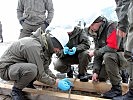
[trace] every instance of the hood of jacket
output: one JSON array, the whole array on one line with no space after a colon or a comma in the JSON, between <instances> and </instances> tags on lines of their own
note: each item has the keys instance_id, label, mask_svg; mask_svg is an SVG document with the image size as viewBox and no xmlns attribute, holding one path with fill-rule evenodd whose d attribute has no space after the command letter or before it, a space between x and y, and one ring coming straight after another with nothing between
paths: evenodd
<instances>
[{"instance_id":1,"label":"hood of jacket","mask_svg":"<svg viewBox=\"0 0 133 100\"><path fill-rule=\"evenodd\" d=\"M30 36L35 38L40 42L43 49L44 50L45 49L51 54L52 54L54 53L53 49L54 47L50 38L49 33L43 33L43 30L40 28L38 28L35 33L34 31L33 34L34 35Z\"/></svg>"}]
</instances>

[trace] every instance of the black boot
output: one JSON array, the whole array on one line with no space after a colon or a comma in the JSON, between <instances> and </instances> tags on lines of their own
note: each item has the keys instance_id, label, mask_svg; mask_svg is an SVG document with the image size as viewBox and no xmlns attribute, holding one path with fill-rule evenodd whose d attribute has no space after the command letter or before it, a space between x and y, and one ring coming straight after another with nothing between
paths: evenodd
<instances>
[{"instance_id":1,"label":"black boot","mask_svg":"<svg viewBox=\"0 0 133 100\"><path fill-rule=\"evenodd\" d=\"M133 100L133 89L129 89L129 91L125 94L122 96L115 97L111 100Z\"/></svg>"},{"instance_id":2,"label":"black boot","mask_svg":"<svg viewBox=\"0 0 133 100\"><path fill-rule=\"evenodd\" d=\"M69 72L67 72L67 77L69 78L73 78L73 70L75 69L71 68Z\"/></svg>"},{"instance_id":3,"label":"black boot","mask_svg":"<svg viewBox=\"0 0 133 100\"><path fill-rule=\"evenodd\" d=\"M122 94L122 89L120 85L113 85L111 89L112 90L110 90L107 92L103 94L102 95L103 98L112 99L114 97L123 95Z\"/></svg>"},{"instance_id":4,"label":"black boot","mask_svg":"<svg viewBox=\"0 0 133 100\"><path fill-rule=\"evenodd\" d=\"M122 72L120 73L122 78L122 82L124 83L128 83L129 75L126 69L120 71Z\"/></svg>"},{"instance_id":5,"label":"black boot","mask_svg":"<svg viewBox=\"0 0 133 100\"><path fill-rule=\"evenodd\" d=\"M32 81L25 87L29 88L36 89L33 84L35 80Z\"/></svg>"},{"instance_id":6,"label":"black boot","mask_svg":"<svg viewBox=\"0 0 133 100\"><path fill-rule=\"evenodd\" d=\"M80 80L82 82L88 82L89 78L88 75L84 74L78 74L78 76L77 76Z\"/></svg>"},{"instance_id":7,"label":"black boot","mask_svg":"<svg viewBox=\"0 0 133 100\"><path fill-rule=\"evenodd\" d=\"M26 96L27 94L26 93L21 90L23 89L19 89L15 87L13 87L12 90L11 94L12 96L12 100L29 100Z\"/></svg>"}]
</instances>

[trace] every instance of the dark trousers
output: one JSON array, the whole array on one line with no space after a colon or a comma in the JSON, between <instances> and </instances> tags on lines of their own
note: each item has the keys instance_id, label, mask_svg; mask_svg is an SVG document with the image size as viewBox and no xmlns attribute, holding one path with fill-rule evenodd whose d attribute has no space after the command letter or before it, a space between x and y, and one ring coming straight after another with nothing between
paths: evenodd
<instances>
[{"instance_id":1,"label":"dark trousers","mask_svg":"<svg viewBox=\"0 0 133 100\"><path fill-rule=\"evenodd\" d=\"M25 37L29 37L33 34L31 33L34 32L39 28L40 28L40 26L45 33L46 25L45 24L35 25L31 25L24 23L22 25L23 29L21 29L21 33L20 34L19 39Z\"/></svg>"},{"instance_id":2,"label":"dark trousers","mask_svg":"<svg viewBox=\"0 0 133 100\"><path fill-rule=\"evenodd\" d=\"M78 64L78 68L79 68L78 72L81 74L83 74L87 72L87 69L85 68L87 68L90 61L90 58L88 54L88 51L83 51L85 52L81 52L81 53L70 56L69 55L61 59L57 59L54 61L54 65L55 69L56 70L62 73L65 73L70 71L70 65L74 64Z\"/></svg>"},{"instance_id":3,"label":"dark trousers","mask_svg":"<svg viewBox=\"0 0 133 100\"><path fill-rule=\"evenodd\" d=\"M102 77L107 76L109 77L107 78L109 78L112 85L117 85L121 83L122 81L122 79L120 73L119 59L117 53L105 53L103 59L104 57L103 61L104 59L105 66L105 70L101 70L106 72L99 72L102 73L107 73L107 75L103 74L104 76Z\"/></svg>"}]
</instances>

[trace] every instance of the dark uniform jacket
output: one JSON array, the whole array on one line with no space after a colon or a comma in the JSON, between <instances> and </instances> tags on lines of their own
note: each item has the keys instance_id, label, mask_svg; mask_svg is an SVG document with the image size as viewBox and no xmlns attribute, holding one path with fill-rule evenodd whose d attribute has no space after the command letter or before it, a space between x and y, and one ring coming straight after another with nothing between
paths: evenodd
<instances>
[{"instance_id":1,"label":"dark uniform jacket","mask_svg":"<svg viewBox=\"0 0 133 100\"><path fill-rule=\"evenodd\" d=\"M116 35L116 22L114 22L110 21L110 22L105 18L103 19L104 23L101 26L99 30L96 32L96 36L92 36L94 37L95 49L94 55L95 53L94 60L94 66L93 68L94 72L99 73L100 70L102 66L103 59L103 55L108 52L117 53L119 50L119 52L123 50L123 43L121 38ZM118 53L119 56L123 56L122 55ZM86 28L85 30L87 30ZM90 34L89 32L88 34Z\"/></svg>"},{"instance_id":2,"label":"dark uniform jacket","mask_svg":"<svg viewBox=\"0 0 133 100\"><path fill-rule=\"evenodd\" d=\"M54 75L49 68L49 66L51 62L51 57L53 53L53 52L49 44L48 40L44 34L43 39L42 41L41 31L39 31L36 33L40 35L34 35L31 37L26 37L19 40L13 43L4 53L1 57L0 60L0 76L2 79L9 80L8 77L8 69L10 65L17 63L31 63L36 64L36 65L38 69L38 74L36 78L40 81L44 83L52 85L55 84L55 77Z\"/></svg>"},{"instance_id":3,"label":"dark uniform jacket","mask_svg":"<svg viewBox=\"0 0 133 100\"><path fill-rule=\"evenodd\" d=\"M84 51L89 49L90 47L90 42L84 30L79 27L76 26L72 32L68 33L69 35L69 42L65 45L71 49L72 47L76 47L77 51L76 49L76 54L78 54ZM69 56L70 55L65 55L64 56L63 51L62 51L56 55L60 58L61 58Z\"/></svg>"},{"instance_id":4,"label":"dark uniform jacket","mask_svg":"<svg viewBox=\"0 0 133 100\"><path fill-rule=\"evenodd\" d=\"M31 25L39 25L45 22L43 21L45 21L49 24L50 24L52 20L54 15L54 11L53 4L52 0L18 0L17 15L18 18L20 22L23 21L28 24ZM46 17L46 10L48 14L47 15Z\"/></svg>"}]
</instances>

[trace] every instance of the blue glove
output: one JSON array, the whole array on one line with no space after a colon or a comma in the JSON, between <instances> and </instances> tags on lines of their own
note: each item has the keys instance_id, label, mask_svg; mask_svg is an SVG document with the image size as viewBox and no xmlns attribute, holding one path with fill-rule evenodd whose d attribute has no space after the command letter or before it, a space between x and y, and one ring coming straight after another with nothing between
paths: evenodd
<instances>
[{"instance_id":1,"label":"blue glove","mask_svg":"<svg viewBox=\"0 0 133 100\"><path fill-rule=\"evenodd\" d=\"M58 84L58 88L64 91L66 91L70 89L71 88L71 84L72 84L69 80L65 78L66 79L59 80Z\"/></svg>"},{"instance_id":2,"label":"blue glove","mask_svg":"<svg viewBox=\"0 0 133 100\"><path fill-rule=\"evenodd\" d=\"M71 86L74 86L72 82L67 78L63 78L65 79L61 79L66 82Z\"/></svg>"},{"instance_id":3,"label":"blue glove","mask_svg":"<svg viewBox=\"0 0 133 100\"><path fill-rule=\"evenodd\" d=\"M63 49L63 53L66 55L67 53L68 55L69 49L66 45Z\"/></svg>"},{"instance_id":4,"label":"blue glove","mask_svg":"<svg viewBox=\"0 0 133 100\"><path fill-rule=\"evenodd\" d=\"M70 55L74 55L76 52L76 47L73 47L71 50L70 48L68 54Z\"/></svg>"}]
</instances>

